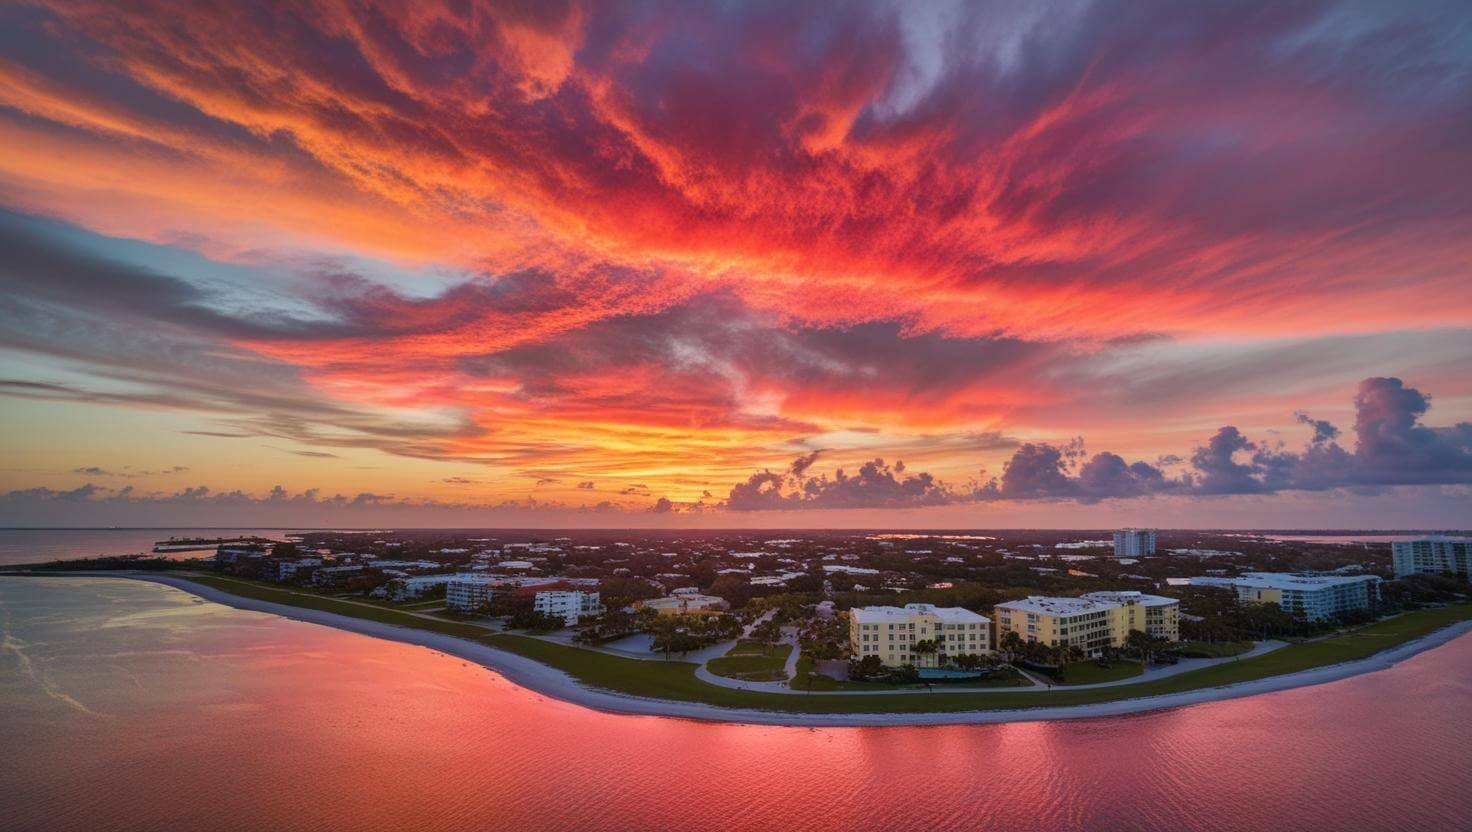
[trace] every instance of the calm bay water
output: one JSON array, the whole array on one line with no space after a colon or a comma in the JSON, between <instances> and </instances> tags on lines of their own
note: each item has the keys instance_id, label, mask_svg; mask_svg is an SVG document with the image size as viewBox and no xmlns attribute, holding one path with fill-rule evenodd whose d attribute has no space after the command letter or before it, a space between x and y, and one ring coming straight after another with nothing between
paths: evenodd
<instances>
[{"instance_id":1,"label":"calm bay water","mask_svg":"<svg viewBox=\"0 0 1472 832\"><path fill-rule=\"evenodd\" d=\"M1155 829L1435 830L1468 828L1472 814L1472 638L1465 637L1386 671L1313 688L1122 718L1013 725L869 729L799 729L715 724L605 714L546 699L479 667L427 650L211 604L170 588L120 579L0 577L0 827L6 830L631 829Z\"/></svg>"}]
</instances>

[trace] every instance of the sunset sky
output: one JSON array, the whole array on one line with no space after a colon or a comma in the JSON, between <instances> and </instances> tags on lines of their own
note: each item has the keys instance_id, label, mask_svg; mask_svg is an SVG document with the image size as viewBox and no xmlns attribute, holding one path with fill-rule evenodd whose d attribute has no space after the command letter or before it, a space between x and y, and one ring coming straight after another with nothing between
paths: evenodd
<instances>
[{"instance_id":1,"label":"sunset sky","mask_svg":"<svg viewBox=\"0 0 1472 832\"><path fill-rule=\"evenodd\" d=\"M1472 8L1465 3L486 3L80 3L6 3L0 17L0 525L991 526L1462 527L1472 522Z\"/></svg>"}]
</instances>

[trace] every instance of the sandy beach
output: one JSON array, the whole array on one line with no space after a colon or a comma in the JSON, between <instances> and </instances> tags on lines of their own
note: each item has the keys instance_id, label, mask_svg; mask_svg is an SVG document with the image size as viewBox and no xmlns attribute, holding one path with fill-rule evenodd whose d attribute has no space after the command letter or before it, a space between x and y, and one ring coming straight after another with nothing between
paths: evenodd
<instances>
[{"instance_id":1,"label":"sandy beach","mask_svg":"<svg viewBox=\"0 0 1472 832\"><path fill-rule=\"evenodd\" d=\"M1364 659L1220 687L1088 705L933 713L891 713L811 714L727 708L697 703L630 696L587 687L564 672L525 657L449 635L241 597L178 577L152 574L93 574L89 577L118 577L159 583L234 608L278 615L294 620L421 646L477 663L530 690L563 701L606 712L761 725L816 727L982 724L1115 716L1236 698L1315 685L1382 670L1419 653L1441 645L1472 631L1472 621L1461 622Z\"/></svg>"}]
</instances>

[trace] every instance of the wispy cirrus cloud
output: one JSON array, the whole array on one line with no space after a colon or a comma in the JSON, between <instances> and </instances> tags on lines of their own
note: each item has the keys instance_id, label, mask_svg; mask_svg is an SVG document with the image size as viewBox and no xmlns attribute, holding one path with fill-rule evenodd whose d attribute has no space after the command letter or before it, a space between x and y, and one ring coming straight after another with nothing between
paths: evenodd
<instances>
[{"instance_id":1,"label":"wispy cirrus cloud","mask_svg":"<svg viewBox=\"0 0 1472 832\"><path fill-rule=\"evenodd\" d=\"M204 6L155 0L126 4L41 1L0 9L0 247L0 348L26 358L7 367L0 393L14 400L199 414L189 437L293 442L322 461L362 450L491 468L495 487L669 496L672 511L791 458L800 463L735 500L927 506L953 498L943 485L1011 456L995 493L1017 497L1228 493L1389 478L1363 459L1337 471L1328 419L1308 421L1320 450L1286 453L1264 430L1292 428L1291 407L1319 410L1342 387L1368 375L1413 377L1464 412L1472 334L1472 197L1463 185L1472 141L1472 58L1465 9L1448 5L1090 3L929 5L443 4ZM1181 467L1157 464L1186 437L1227 421L1242 429L1215 435ZM1117 454L1084 455L1059 437L1139 435ZM1401 439L1456 466L1455 445L1414 443ZM812 466L859 473L811 477Z\"/></svg>"},{"instance_id":2,"label":"wispy cirrus cloud","mask_svg":"<svg viewBox=\"0 0 1472 832\"><path fill-rule=\"evenodd\" d=\"M7 21L38 45L13 49L7 132L29 150L10 161L9 176L25 181L28 203L78 211L78 181L95 158L140 181L87 210L98 226L137 223L121 205L150 204L148 234L185 225L188 210L212 226L247 228L201 175L136 176L160 161L230 170L264 202L281 197L272 226L413 255L449 250L465 262L493 260L502 272L546 266L610 310L651 309L687 295L689 281L723 283L755 306L823 325L903 318L910 327L958 334L1095 335L1153 329L1165 317L1180 332L1339 331L1346 312L1404 322L1465 320L1464 266L1469 199L1452 173L1466 165L1468 55L1446 8L1388 10L1315 3L1250 14L1237 7L1101 2L1038 16L981 4L950 13L946 28L918 35L935 12L871 4L706 7L683 5L566 7L529 14L504 6L277 7L271 10L74 3L17 8ZM604 277L611 267L669 273L637 294ZM155 152L127 155L102 143L122 136ZM85 41L90 72L66 65ZM85 146L83 166L50 163ZM1407 276L1391 285L1378 278L1389 269ZM254 248L271 233L236 242Z\"/></svg>"}]
</instances>

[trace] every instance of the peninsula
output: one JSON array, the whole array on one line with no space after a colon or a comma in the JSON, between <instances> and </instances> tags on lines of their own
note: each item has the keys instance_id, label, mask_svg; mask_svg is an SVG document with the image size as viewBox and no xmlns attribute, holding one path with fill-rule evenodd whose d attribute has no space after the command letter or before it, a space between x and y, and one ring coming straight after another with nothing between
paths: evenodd
<instances>
[{"instance_id":1,"label":"peninsula","mask_svg":"<svg viewBox=\"0 0 1472 832\"><path fill-rule=\"evenodd\" d=\"M1119 588L1120 580L1027 570L1043 580L1001 588L990 564L1007 540L930 537L902 546L988 551L978 558L917 552L895 559L892 539L806 537L765 541L783 557L735 549L736 542L692 542L456 541L468 545L435 545L377 533L377 548L411 551L391 558L344 550L369 548L361 538L221 545L214 558L186 562L144 558L66 562L25 570L26 574L68 574L150 580L218 603L426 647L482 665L539 694L610 712L780 725L888 725L1005 722L1117 715L1285 690L1379 670L1472 630L1472 609L1453 576L1381 578L1372 559L1364 568L1270 573L1288 560L1363 558L1366 549L1330 544L1237 543L1250 553L1146 554L1124 559L1061 539L1026 556L1033 560L1160 572L1201 571L1201 561L1241 566L1240 576L1207 575L1198 582L1167 575L1145 587L1169 595ZM858 580L905 584L880 595L856 584ZM756 561L739 576L723 563ZM1272 592L1272 601L1245 602Z\"/></svg>"}]
</instances>

